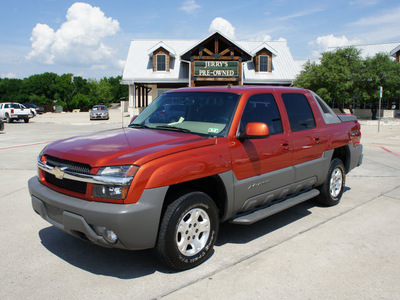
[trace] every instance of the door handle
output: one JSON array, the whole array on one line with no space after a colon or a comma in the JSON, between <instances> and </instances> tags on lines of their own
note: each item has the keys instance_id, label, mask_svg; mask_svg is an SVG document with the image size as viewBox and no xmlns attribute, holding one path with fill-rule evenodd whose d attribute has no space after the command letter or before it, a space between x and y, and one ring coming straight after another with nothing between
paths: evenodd
<instances>
[{"instance_id":1,"label":"door handle","mask_svg":"<svg viewBox=\"0 0 400 300\"><path fill-rule=\"evenodd\" d=\"M320 142L321 142L319 137L315 137L317 138L314 138L315 144L320 144Z\"/></svg>"},{"instance_id":2,"label":"door handle","mask_svg":"<svg viewBox=\"0 0 400 300\"><path fill-rule=\"evenodd\" d=\"M290 145L288 143L285 143L281 144L281 147L282 151L289 151L290 149Z\"/></svg>"}]
</instances>

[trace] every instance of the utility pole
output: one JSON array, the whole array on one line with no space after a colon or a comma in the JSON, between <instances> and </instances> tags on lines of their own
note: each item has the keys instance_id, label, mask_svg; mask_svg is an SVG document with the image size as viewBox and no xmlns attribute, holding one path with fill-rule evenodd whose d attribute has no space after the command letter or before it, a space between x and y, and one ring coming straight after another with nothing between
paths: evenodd
<instances>
[{"instance_id":1,"label":"utility pole","mask_svg":"<svg viewBox=\"0 0 400 300\"><path fill-rule=\"evenodd\" d=\"M378 134L380 131L380 124L381 108L381 104L383 92L383 88L384 87L380 86L380 93L379 102L378 117Z\"/></svg>"}]
</instances>

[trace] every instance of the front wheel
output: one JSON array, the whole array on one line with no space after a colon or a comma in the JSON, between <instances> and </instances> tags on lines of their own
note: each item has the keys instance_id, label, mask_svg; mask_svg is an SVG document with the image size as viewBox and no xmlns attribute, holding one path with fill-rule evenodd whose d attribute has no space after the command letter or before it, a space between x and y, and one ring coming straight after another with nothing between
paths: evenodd
<instances>
[{"instance_id":1,"label":"front wheel","mask_svg":"<svg viewBox=\"0 0 400 300\"><path fill-rule=\"evenodd\" d=\"M156 247L157 254L162 262L169 267L176 270L184 270L192 268L204 262L212 253L219 229L219 220L217 207L211 198L207 195L201 192L190 192L178 198L168 206L162 220Z\"/></svg>"},{"instance_id":2,"label":"front wheel","mask_svg":"<svg viewBox=\"0 0 400 300\"><path fill-rule=\"evenodd\" d=\"M320 194L318 197L318 201L322 204L328 206L333 206L339 203L343 193L345 185L345 168L342 161L336 158L332 160L326 180L320 188Z\"/></svg>"}]
</instances>

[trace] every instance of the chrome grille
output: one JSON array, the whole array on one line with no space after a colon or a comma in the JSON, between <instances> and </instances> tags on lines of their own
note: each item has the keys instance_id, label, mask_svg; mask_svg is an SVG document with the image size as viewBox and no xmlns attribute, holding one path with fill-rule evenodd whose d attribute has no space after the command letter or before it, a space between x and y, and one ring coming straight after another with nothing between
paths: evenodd
<instances>
[{"instance_id":1,"label":"chrome grille","mask_svg":"<svg viewBox=\"0 0 400 300\"><path fill-rule=\"evenodd\" d=\"M60 188L82 194L86 194L87 183L68 179L58 179L52 174L45 172L45 180L49 183ZM68 171L84 174L90 174L91 170L90 165L61 159L53 156L46 155L47 165L54 167L58 167L61 168L66 167Z\"/></svg>"},{"instance_id":2,"label":"chrome grille","mask_svg":"<svg viewBox=\"0 0 400 300\"><path fill-rule=\"evenodd\" d=\"M61 168L63 167L67 167L69 171L85 174L90 174L91 170L91 169L90 165L71 161L62 159L48 155L45 155L47 162L47 164L53 167L57 167Z\"/></svg>"}]
</instances>

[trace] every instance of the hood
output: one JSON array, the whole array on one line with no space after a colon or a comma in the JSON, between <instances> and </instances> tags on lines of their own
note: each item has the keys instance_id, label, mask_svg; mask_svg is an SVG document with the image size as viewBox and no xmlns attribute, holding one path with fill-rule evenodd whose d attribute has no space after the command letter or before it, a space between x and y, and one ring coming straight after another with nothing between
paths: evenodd
<instances>
[{"instance_id":1,"label":"hood","mask_svg":"<svg viewBox=\"0 0 400 300\"><path fill-rule=\"evenodd\" d=\"M117 165L132 164L141 165L151 160L174 153L196 148L209 146L215 144L215 139L212 139L192 134L160 130L127 128L113 130L80 136L70 138L54 142L47 146L45 154L68 160L89 164L92 167L97 167L111 165Z\"/></svg>"}]
</instances>

